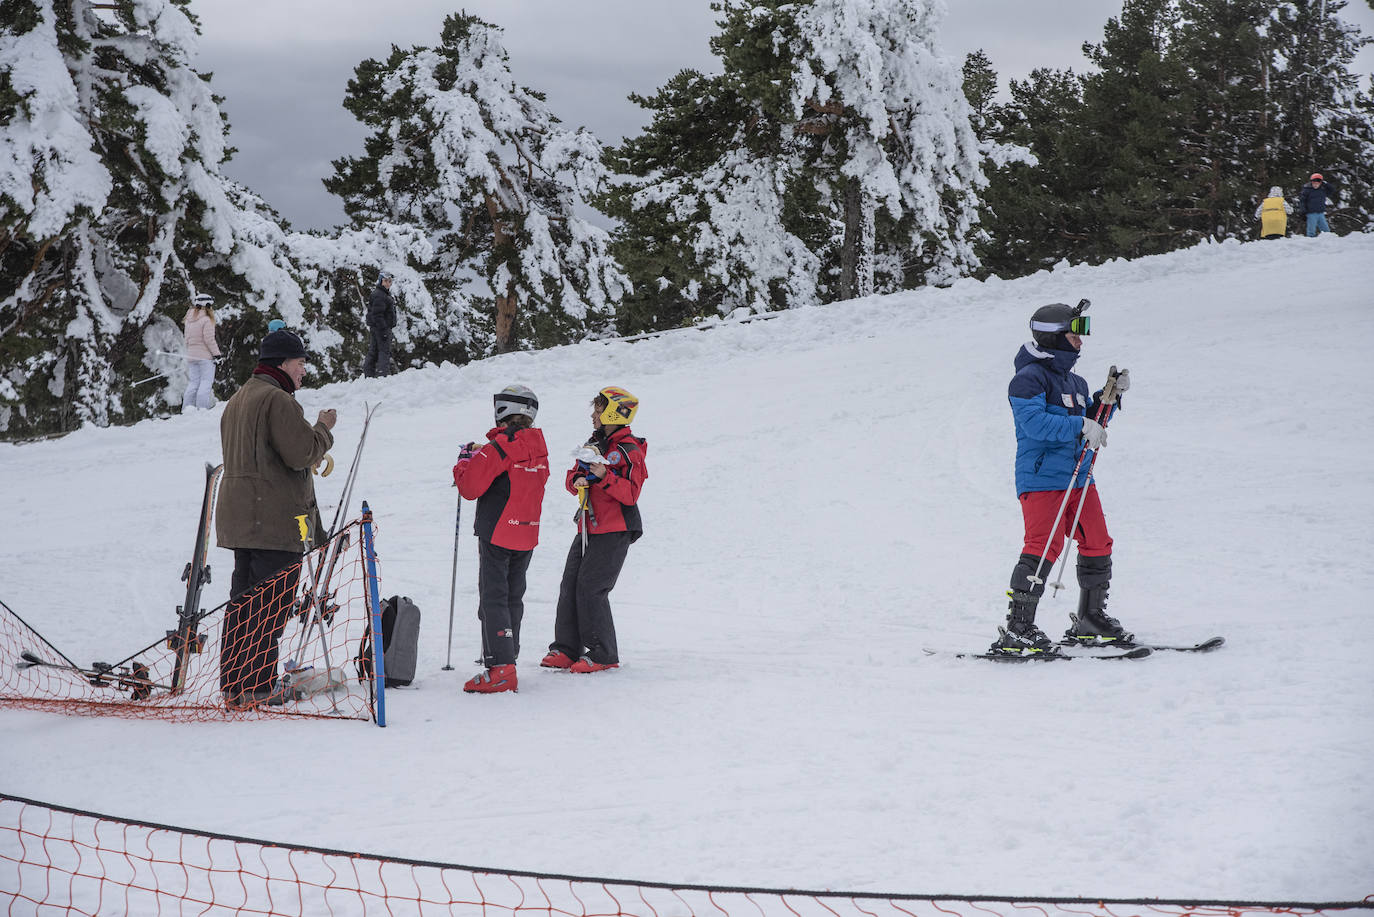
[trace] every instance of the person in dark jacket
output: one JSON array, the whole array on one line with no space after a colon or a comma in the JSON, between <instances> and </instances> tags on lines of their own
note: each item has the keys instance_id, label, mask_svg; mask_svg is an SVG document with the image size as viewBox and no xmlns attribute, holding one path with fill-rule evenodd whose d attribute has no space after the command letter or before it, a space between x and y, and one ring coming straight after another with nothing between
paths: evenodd
<instances>
[{"instance_id":1,"label":"person in dark jacket","mask_svg":"<svg viewBox=\"0 0 1374 917\"><path fill-rule=\"evenodd\" d=\"M1330 232L1330 228L1325 215L1328 199L1333 206L1336 202L1336 189L1326 181L1320 173L1312 173L1309 184L1303 187L1299 194L1299 212L1306 216L1306 235L1313 238L1323 231Z\"/></svg>"},{"instance_id":2,"label":"person in dark jacket","mask_svg":"<svg viewBox=\"0 0 1374 917\"><path fill-rule=\"evenodd\" d=\"M229 706L245 708L264 703L278 705L285 699L277 681L278 642L295 599L303 547L297 516L305 516L313 541L322 542L324 535L310 470L324 459L333 442L332 430L338 417L333 409L321 410L314 425L308 423L294 395L303 381L308 357L301 339L288 330L269 332L261 342L259 363L248 380L227 403L220 421L224 471L215 513L218 546L233 550L235 562L221 640L221 687Z\"/></svg>"},{"instance_id":3,"label":"person in dark jacket","mask_svg":"<svg viewBox=\"0 0 1374 917\"><path fill-rule=\"evenodd\" d=\"M366 321L370 332L370 343L363 370L365 376L370 377L389 375L392 371L391 353L394 327L398 321L394 298L390 291L394 276L390 272L382 271L379 276L378 284L370 296L367 307Z\"/></svg>"},{"instance_id":4,"label":"person in dark jacket","mask_svg":"<svg viewBox=\"0 0 1374 917\"><path fill-rule=\"evenodd\" d=\"M594 433L582 449L581 456L564 478L567 491L580 497L576 518L578 531L567 556L556 609L555 638L540 665L585 674L619 667L618 644L609 600L631 545L643 532L638 502L647 474L647 441L634 436L629 426L637 412L639 400L622 388L608 387L601 390L591 404Z\"/></svg>"},{"instance_id":5,"label":"person in dark jacket","mask_svg":"<svg viewBox=\"0 0 1374 917\"><path fill-rule=\"evenodd\" d=\"M1047 578L1068 537L1077 539L1080 601L1065 640L1088 645L1129 642L1133 637L1105 612L1113 546L1095 484L1081 469L1069 493L1073 472L1084 449L1097 450L1106 446L1105 411L1099 392L1089 400L1087 382L1072 371L1090 327L1086 299L1076 307L1055 303L1036 310L1030 323L1033 339L1022 346L1015 359L1016 372L1007 390L1017 437L1015 480L1024 522L1024 545L1011 577L1008 621L989 651L996 654L1025 655L1060 652L1035 623L1035 612ZM1129 375L1124 370L1117 376L1117 394L1129 389ZM1074 525L1081 499L1082 511Z\"/></svg>"},{"instance_id":6,"label":"person in dark jacket","mask_svg":"<svg viewBox=\"0 0 1374 917\"><path fill-rule=\"evenodd\" d=\"M482 635L484 669L463 686L468 693L495 693L518 690L517 663L527 570L539 538L539 525L545 486L550 473L547 449L541 430L532 426L538 411L538 398L524 385L512 385L493 396L495 425L487 434L488 442L478 450L472 442L464 448L452 473L462 498L477 501L474 531L479 543L479 619Z\"/></svg>"}]
</instances>

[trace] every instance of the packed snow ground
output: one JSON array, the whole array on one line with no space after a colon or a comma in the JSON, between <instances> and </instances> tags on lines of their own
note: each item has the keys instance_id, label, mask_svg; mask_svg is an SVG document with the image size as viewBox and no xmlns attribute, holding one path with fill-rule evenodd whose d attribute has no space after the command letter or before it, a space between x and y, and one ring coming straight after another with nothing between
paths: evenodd
<instances>
[{"instance_id":1,"label":"packed snow ground","mask_svg":"<svg viewBox=\"0 0 1374 917\"><path fill-rule=\"evenodd\" d=\"M0 710L0 788L14 794L121 816L273 840L499 868L693 883L937 894L1347 900L1374 893L1374 674L1367 639L1374 582L1374 408L1368 394L1374 338L1374 235L1200 247L1172 255L799 310L768 320L627 343L590 343L300 392L305 411L338 408L336 458L351 457L365 402L380 402L355 493L378 513L383 594L407 593L425 613L417 685L388 694L389 728L354 722L158 723ZM636 432L649 440L645 527L613 596L624 668L585 678L541 670L575 500L551 482L530 577L519 695L467 696L460 691L480 644L475 618L475 542L465 521L453 653L457 671L444 673L454 506L450 469L459 444L488 429L491 393L513 381L533 386L556 464L586 437L589 399L603 384L622 384L643 398ZM6 522L0 541L1 598L76 661L121 657L172 626L206 461L219 459L219 409L0 450ZM1179 643L1224 633L1227 647L1208 656L1160 655L1137 663L1004 666L922 655L922 647L980 651L994 638L1021 532L1011 470L1014 442L1005 388L1034 307L1089 296L1095 327L1078 368L1096 387L1111 363L1131 368L1133 384L1096 470L1117 550L1111 611L1144 637ZM1061 632L1077 598L1075 586L1041 606L1046 631ZM216 549L207 606L225 599L232 555ZM319 485L327 518L342 482L339 474Z\"/></svg>"}]
</instances>

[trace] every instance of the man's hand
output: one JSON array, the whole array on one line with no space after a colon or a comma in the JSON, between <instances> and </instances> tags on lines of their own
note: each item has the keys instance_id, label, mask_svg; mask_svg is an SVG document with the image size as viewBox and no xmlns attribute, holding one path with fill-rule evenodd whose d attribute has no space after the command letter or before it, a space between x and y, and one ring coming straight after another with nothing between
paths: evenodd
<instances>
[{"instance_id":1,"label":"man's hand","mask_svg":"<svg viewBox=\"0 0 1374 917\"><path fill-rule=\"evenodd\" d=\"M1118 393L1123 393L1130 388L1130 378L1128 369L1123 369L1116 375L1115 388Z\"/></svg>"},{"instance_id":2,"label":"man's hand","mask_svg":"<svg viewBox=\"0 0 1374 917\"><path fill-rule=\"evenodd\" d=\"M324 425L327 430L332 430L336 424L337 420L337 412L333 409L327 409L319 411L317 423Z\"/></svg>"}]
</instances>

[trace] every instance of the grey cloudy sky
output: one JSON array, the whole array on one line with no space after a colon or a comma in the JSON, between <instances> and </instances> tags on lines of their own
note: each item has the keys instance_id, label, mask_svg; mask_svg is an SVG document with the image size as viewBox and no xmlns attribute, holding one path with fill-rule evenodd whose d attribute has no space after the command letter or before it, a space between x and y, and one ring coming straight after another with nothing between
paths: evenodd
<instances>
[{"instance_id":1,"label":"grey cloudy sky","mask_svg":"<svg viewBox=\"0 0 1374 917\"><path fill-rule=\"evenodd\" d=\"M640 131L645 113L626 98L631 91L649 95L680 69L719 70L707 46L717 17L705 0L391 0L195 0L203 31L198 69L214 72L212 87L222 96L231 124L230 143L239 150L226 172L258 192L297 228L328 228L345 221L339 202L320 183L332 171L330 160L360 153L365 132L340 103L354 67L365 58L385 58L393 44L403 47L436 43L444 16L462 8L502 27L513 74L521 84L546 92L551 109L568 125L585 125L609 145ZM948 11L939 41L948 55L961 62L966 53L982 47L1004 83L1041 66L1084 70L1081 43L1100 40L1104 22L1120 12L1120 0L947 0ZM1366 34L1374 34L1374 13L1364 0L1353 0L1343 14ZM1366 51L1358 62L1364 74L1374 68L1374 52Z\"/></svg>"}]
</instances>

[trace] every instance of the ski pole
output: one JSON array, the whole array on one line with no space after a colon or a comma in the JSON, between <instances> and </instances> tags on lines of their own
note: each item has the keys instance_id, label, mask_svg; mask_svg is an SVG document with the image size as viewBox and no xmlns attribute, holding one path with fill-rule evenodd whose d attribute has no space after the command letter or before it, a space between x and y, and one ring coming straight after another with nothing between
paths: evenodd
<instances>
[{"instance_id":1,"label":"ski pole","mask_svg":"<svg viewBox=\"0 0 1374 917\"><path fill-rule=\"evenodd\" d=\"M1067 565L1067 558L1074 541L1074 537L1081 515L1090 483L1092 470L1099 452L1095 449L1085 472L1088 479L1082 489L1072 524L1067 535L1067 542L1060 560L1058 575L1056 581L1050 585L1056 595L1058 590L1064 588L1062 581ZM1108 408L1105 416L1101 421L1104 428L1115 409L1114 401Z\"/></svg>"},{"instance_id":2,"label":"ski pole","mask_svg":"<svg viewBox=\"0 0 1374 917\"><path fill-rule=\"evenodd\" d=\"M1069 550L1072 546L1085 501L1093 467L1099 452L1094 449L1093 456L1089 461L1086 473L1088 477L1080 495L1073 522L1067 533L1067 538L1056 581L1052 585L1055 595L1063 586L1062 580L1066 569ZM1109 379L1103 390L1098 415L1102 417L1101 422L1105 428L1118 405L1120 394L1117 390L1117 381L1120 375L1128 371L1123 369L1119 373L1113 365L1109 371ZM1106 415L1102 416L1103 407L1106 407Z\"/></svg>"},{"instance_id":3,"label":"ski pole","mask_svg":"<svg viewBox=\"0 0 1374 917\"><path fill-rule=\"evenodd\" d=\"M450 608L448 630L448 650L443 671L452 671L451 658L454 615L456 596L456 576L458 560L458 546L460 533L462 497L460 492L457 499L457 507L455 515L454 543L451 579ZM456 481L453 487L457 488Z\"/></svg>"},{"instance_id":4,"label":"ski pole","mask_svg":"<svg viewBox=\"0 0 1374 917\"><path fill-rule=\"evenodd\" d=\"M370 422L379 404L370 406L365 402L363 426L353 460L344 484L339 503L336 509L335 516L326 537L332 538L339 531L341 519L350 500Z\"/></svg>"},{"instance_id":5,"label":"ski pole","mask_svg":"<svg viewBox=\"0 0 1374 917\"><path fill-rule=\"evenodd\" d=\"M581 524L580 529L582 554L585 556L587 548L588 539L589 515L589 500L588 489L585 485L578 488L579 510L581 517Z\"/></svg>"},{"instance_id":6,"label":"ski pole","mask_svg":"<svg viewBox=\"0 0 1374 917\"><path fill-rule=\"evenodd\" d=\"M1045 579L1040 574L1049 552L1050 538L1058 538L1059 525L1087 453L1094 450L1085 442L1073 469L1068 485L1041 553L1034 575L1028 578L1032 585L1045 583ZM1116 398L1115 393L1115 379L1117 375L1116 367L1112 366L1109 370L1108 383L1104 386L1102 399L1094 420L1105 424L1103 412L1108 410L1109 404L1114 406Z\"/></svg>"},{"instance_id":7,"label":"ski pole","mask_svg":"<svg viewBox=\"0 0 1374 917\"><path fill-rule=\"evenodd\" d=\"M154 351L155 355L160 355L183 359L190 359L187 355L174 353L158 350ZM219 363L224 358L222 357L212 357L210 362Z\"/></svg>"}]
</instances>

